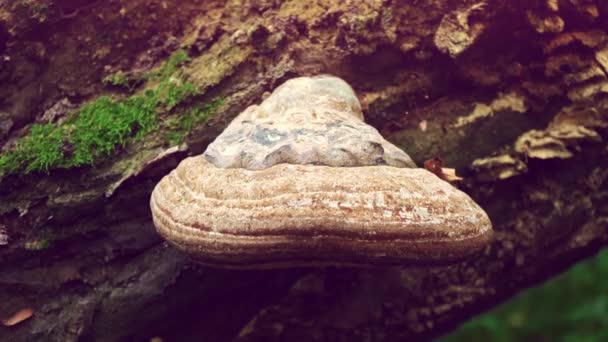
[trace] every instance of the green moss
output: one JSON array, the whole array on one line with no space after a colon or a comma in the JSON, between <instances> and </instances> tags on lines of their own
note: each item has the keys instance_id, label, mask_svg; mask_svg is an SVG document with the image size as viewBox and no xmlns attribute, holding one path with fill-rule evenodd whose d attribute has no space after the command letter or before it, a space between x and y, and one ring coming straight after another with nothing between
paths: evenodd
<instances>
[{"instance_id":1,"label":"green moss","mask_svg":"<svg viewBox=\"0 0 608 342\"><path fill-rule=\"evenodd\" d=\"M170 78L177 70L179 66L186 62L190 60L190 59L186 51L180 49L175 51L161 67L147 74L145 78L152 79L157 79L166 80Z\"/></svg>"},{"instance_id":2,"label":"green moss","mask_svg":"<svg viewBox=\"0 0 608 342\"><path fill-rule=\"evenodd\" d=\"M158 68L150 72L143 75L131 75L121 71L105 76L102 81L104 84L127 89L132 90L143 81L150 80L161 80L161 87L171 86L169 80L183 63L190 60L186 51L180 49L175 52ZM173 86L170 88L178 88L178 90L185 91L177 87ZM191 88L195 88L193 85L189 84Z\"/></svg>"},{"instance_id":3,"label":"green moss","mask_svg":"<svg viewBox=\"0 0 608 342\"><path fill-rule=\"evenodd\" d=\"M195 85L189 82L184 82L181 78L182 75L178 72L178 67L190 59L184 50L178 50L158 69L150 73L146 77L150 80L160 80L157 90L160 101L165 107L167 110L171 110L191 96L197 94L198 90Z\"/></svg>"},{"instance_id":4,"label":"green moss","mask_svg":"<svg viewBox=\"0 0 608 342\"><path fill-rule=\"evenodd\" d=\"M166 138L170 146L174 146L179 145L185 140L186 134L186 133L179 131L177 132L169 132L166 136Z\"/></svg>"},{"instance_id":5,"label":"green moss","mask_svg":"<svg viewBox=\"0 0 608 342\"><path fill-rule=\"evenodd\" d=\"M65 166L69 167L92 164L96 158L109 155L117 146L124 146L129 138L133 136L140 138L158 127L156 109L158 101L155 91L148 91L144 95L132 96L121 102L114 101L108 97L100 97L95 101L82 107L79 115L63 129L70 129L70 141L73 145L73 155Z\"/></svg>"},{"instance_id":6,"label":"green moss","mask_svg":"<svg viewBox=\"0 0 608 342\"><path fill-rule=\"evenodd\" d=\"M47 172L55 168L67 168L92 164L97 160L114 152L117 147L124 146L131 139L138 139L157 129L159 125L158 112L164 110L169 111L197 92L196 87L190 83L183 82L176 73L180 64L189 59L184 50L180 50L175 53L150 77L158 84L140 94L131 96L119 101L107 96L103 96L82 106L71 118L59 124L33 125L27 135L20 139L12 150L0 155L0 176L21 172ZM182 129L190 129L195 121L199 122L208 115L212 108L216 108L216 104L188 112L193 121L189 128L183 128L185 123L179 124ZM111 81L123 82L119 76Z\"/></svg>"},{"instance_id":7,"label":"green moss","mask_svg":"<svg viewBox=\"0 0 608 342\"><path fill-rule=\"evenodd\" d=\"M127 87L129 82L128 83L129 79L126 74L121 71L118 72L107 76L101 81L105 84L108 84L118 86Z\"/></svg>"},{"instance_id":8,"label":"green moss","mask_svg":"<svg viewBox=\"0 0 608 342\"><path fill-rule=\"evenodd\" d=\"M178 117L173 117L166 121L166 123L170 131L166 137L170 145L178 145L182 143L188 134L195 126L204 124L207 120L211 118L224 103L223 98L217 98L202 107L196 107L182 114Z\"/></svg>"},{"instance_id":9,"label":"green moss","mask_svg":"<svg viewBox=\"0 0 608 342\"><path fill-rule=\"evenodd\" d=\"M169 83L164 86L162 90L164 92L162 100L168 110L172 109L189 97L197 93L196 87L193 84L185 82L187 83Z\"/></svg>"},{"instance_id":10,"label":"green moss","mask_svg":"<svg viewBox=\"0 0 608 342\"><path fill-rule=\"evenodd\" d=\"M8 154L0 155L0 177L1 177L6 174L14 173L15 172L20 168L20 164L15 157L16 156L12 153L6 153Z\"/></svg>"},{"instance_id":11,"label":"green moss","mask_svg":"<svg viewBox=\"0 0 608 342\"><path fill-rule=\"evenodd\" d=\"M32 171L47 171L60 162L64 158L61 150L64 139L63 133L52 124L44 124L46 125L34 124L30 130L29 134L19 141L13 151L3 155L0 158L0 175L14 172L25 166L25 172L28 173Z\"/></svg>"},{"instance_id":12,"label":"green moss","mask_svg":"<svg viewBox=\"0 0 608 342\"><path fill-rule=\"evenodd\" d=\"M204 106L203 107L203 108L195 113L196 118L201 122L205 122L209 119L214 115L215 115L218 109L224 105L224 99L222 98L216 98L209 103Z\"/></svg>"},{"instance_id":13,"label":"green moss","mask_svg":"<svg viewBox=\"0 0 608 342\"><path fill-rule=\"evenodd\" d=\"M158 100L155 92L147 92L143 95L133 96L121 101L115 101L105 95L83 106L77 115L70 120L60 125L47 124L43 125L33 125L28 135L21 139L13 150L0 157L0 174L6 174L13 173L22 169L26 174L33 171L46 172L55 168L66 168L91 164L99 157L109 155L118 146L124 146L130 136L141 137L158 127L156 111Z\"/></svg>"},{"instance_id":14,"label":"green moss","mask_svg":"<svg viewBox=\"0 0 608 342\"><path fill-rule=\"evenodd\" d=\"M107 85L111 85L117 87L124 88L130 90L134 89L137 84L140 83L141 79L127 75L127 74L121 71L116 72L118 73L111 74L103 78L102 82Z\"/></svg>"}]
</instances>

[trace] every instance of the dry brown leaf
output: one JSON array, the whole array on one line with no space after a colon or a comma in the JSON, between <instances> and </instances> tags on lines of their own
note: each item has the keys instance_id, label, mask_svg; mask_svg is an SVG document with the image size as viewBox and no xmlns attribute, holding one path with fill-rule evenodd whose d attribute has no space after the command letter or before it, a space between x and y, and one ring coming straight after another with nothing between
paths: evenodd
<instances>
[{"instance_id":1,"label":"dry brown leaf","mask_svg":"<svg viewBox=\"0 0 608 342\"><path fill-rule=\"evenodd\" d=\"M30 318L34 314L34 310L30 308L24 308L16 312L10 317L1 321L3 325L8 327L16 325Z\"/></svg>"},{"instance_id":2,"label":"dry brown leaf","mask_svg":"<svg viewBox=\"0 0 608 342\"><path fill-rule=\"evenodd\" d=\"M442 178L442 167L443 163L442 159L438 157L435 157L424 161L423 165L425 169L433 173L439 177Z\"/></svg>"}]
</instances>

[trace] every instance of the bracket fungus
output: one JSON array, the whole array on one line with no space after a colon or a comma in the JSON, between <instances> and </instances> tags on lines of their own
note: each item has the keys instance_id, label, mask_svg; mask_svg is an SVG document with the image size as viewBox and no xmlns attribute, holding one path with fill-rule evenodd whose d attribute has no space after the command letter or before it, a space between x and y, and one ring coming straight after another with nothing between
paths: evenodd
<instances>
[{"instance_id":1,"label":"bracket fungus","mask_svg":"<svg viewBox=\"0 0 608 342\"><path fill-rule=\"evenodd\" d=\"M158 184L152 193L151 206L154 223L158 231L168 242L200 263L223 268L283 268L303 266L364 266L438 264L461 260L481 250L491 240L492 232L489 217L469 196L422 168L417 168L407 154L386 140L372 127L364 123L359 101L350 86L339 78L323 75L291 79L280 86L258 106L251 106L241 113L207 149L203 155L187 158Z\"/></svg>"}]
</instances>

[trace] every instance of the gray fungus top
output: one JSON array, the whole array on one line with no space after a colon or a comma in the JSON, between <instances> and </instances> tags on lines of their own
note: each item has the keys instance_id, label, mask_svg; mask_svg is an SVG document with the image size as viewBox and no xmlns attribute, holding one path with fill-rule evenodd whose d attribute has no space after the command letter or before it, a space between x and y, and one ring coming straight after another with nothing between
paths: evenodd
<instances>
[{"instance_id":1,"label":"gray fungus top","mask_svg":"<svg viewBox=\"0 0 608 342\"><path fill-rule=\"evenodd\" d=\"M414 163L406 153L384 139L377 130L364 122L360 104L351 87L346 82L336 77L323 75L314 77L302 77L289 80L280 86L266 99L259 105L250 106L233 120L231 124L208 147L204 154L205 158L218 167L231 168L237 167L252 170L261 170L280 163L325 165L330 166L354 166L387 165L399 167L415 167Z\"/></svg>"}]
</instances>

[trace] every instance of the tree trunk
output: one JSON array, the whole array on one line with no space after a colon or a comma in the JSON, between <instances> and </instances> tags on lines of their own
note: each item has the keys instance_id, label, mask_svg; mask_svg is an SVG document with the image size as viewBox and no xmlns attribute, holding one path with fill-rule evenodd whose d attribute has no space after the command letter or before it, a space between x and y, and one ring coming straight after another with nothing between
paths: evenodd
<instances>
[{"instance_id":1,"label":"tree trunk","mask_svg":"<svg viewBox=\"0 0 608 342\"><path fill-rule=\"evenodd\" d=\"M88 164L37 169L26 163L3 173L0 188L0 319L9 318L21 309L32 308L34 316L11 327L0 326L0 341L144 340L157 336L166 341L287 340L387 341L431 338L447 332L472 316L501 303L519 291L557 274L576 262L597 252L608 240L608 5L602 0L563 0L513 1L509 0L333 1L132 1L25 0L0 2L0 138L5 156L11 154L35 124L66 125L81 105L105 93L121 100L155 86L153 72L178 48L186 49L191 59L178 64L178 74L197 90L181 101L157 107L159 126L144 136L130 138ZM464 178L458 185L488 212L495 230L494 242L477 257L452 266L369 269L340 268L239 271L206 268L193 263L162 241L153 228L148 201L154 185L186 156L200 154L233 117L290 77L326 73L341 77L353 87L362 104L366 120L389 140L406 151L420 167L425 160L437 157ZM191 110L221 99L213 118L178 131L168 122L187 118ZM167 134L180 133L183 137L176 146ZM64 139L60 156L67 157L71 152ZM128 81L106 78L126 74Z\"/></svg>"}]
</instances>

